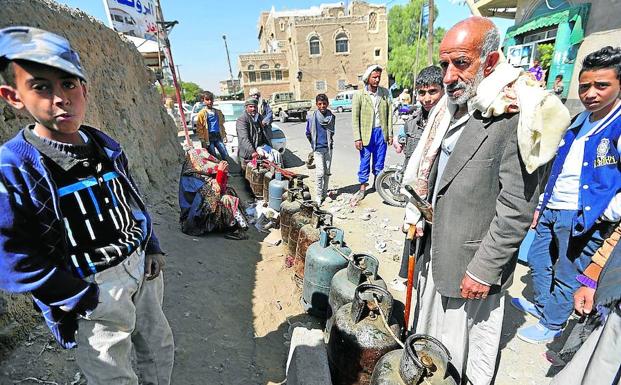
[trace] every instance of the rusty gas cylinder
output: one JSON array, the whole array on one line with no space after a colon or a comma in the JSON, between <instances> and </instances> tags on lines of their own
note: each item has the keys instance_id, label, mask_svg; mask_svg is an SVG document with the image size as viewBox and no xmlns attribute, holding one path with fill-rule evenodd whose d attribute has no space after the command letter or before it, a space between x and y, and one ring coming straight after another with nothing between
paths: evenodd
<instances>
[{"instance_id":1,"label":"rusty gas cylinder","mask_svg":"<svg viewBox=\"0 0 621 385\"><path fill-rule=\"evenodd\" d=\"M309 186L304 183L304 178L308 177L304 175L298 175L290 181L290 187L293 188L298 188L302 190L302 196L304 200L310 200L311 198L310 189L309 191Z\"/></svg>"},{"instance_id":2,"label":"rusty gas cylinder","mask_svg":"<svg viewBox=\"0 0 621 385\"><path fill-rule=\"evenodd\" d=\"M308 201L303 201L301 205L301 209L291 217L291 226L289 234L289 238L287 246L287 256L295 257L296 250L300 231L303 226L310 223L312 217L313 211L315 211L317 206L314 202Z\"/></svg>"},{"instance_id":3,"label":"rusty gas cylinder","mask_svg":"<svg viewBox=\"0 0 621 385\"><path fill-rule=\"evenodd\" d=\"M244 176L248 183L251 183L253 171L256 169L257 165L255 161L251 161L247 163L246 164L244 172Z\"/></svg>"},{"instance_id":4,"label":"rusty gas cylinder","mask_svg":"<svg viewBox=\"0 0 621 385\"><path fill-rule=\"evenodd\" d=\"M303 226L300 230L297 242L294 264L294 280L299 287L302 287L303 283L305 258L308 247L313 243L318 241L320 237L320 229L325 226L332 226L332 221L333 217L331 213L321 210L315 210L312 215L311 222Z\"/></svg>"},{"instance_id":5,"label":"rusty gas cylinder","mask_svg":"<svg viewBox=\"0 0 621 385\"><path fill-rule=\"evenodd\" d=\"M263 181L265 173L268 171L261 163L258 163L256 168L252 172L250 183L251 190L257 199L263 199Z\"/></svg>"},{"instance_id":6,"label":"rusty gas cylinder","mask_svg":"<svg viewBox=\"0 0 621 385\"><path fill-rule=\"evenodd\" d=\"M263 187L262 185L263 197L264 201L267 202L269 201L269 185L270 181L274 178L275 174L275 169L272 165L265 174L263 180Z\"/></svg>"},{"instance_id":7,"label":"rusty gas cylinder","mask_svg":"<svg viewBox=\"0 0 621 385\"><path fill-rule=\"evenodd\" d=\"M282 242L285 246L288 244L289 237L289 233L291 228L291 219L294 214L300 211L302 199L301 198L301 190L296 188L287 190L286 194L286 198L281 205L279 218L280 220L280 226Z\"/></svg>"},{"instance_id":8,"label":"rusty gas cylinder","mask_svg":"<svg viewBox=\"0 0 621 385\"><path fill-rule=\"evenodd\" d=\"M416 385L422 383L432 385L454 385L458 384L455 374L449 371L450 354L445 346L438 340L428 335L420 334L413 334L406 339L403 349L394 350L384 355L377 363L372 374L371 385Z\"/></svg>"},{"instance_id":9,"label":"rusty gas cylinder","mask_svg":"<svg viewBox=\"0 0 621 385\"><path fill-rule=\"evenodd\" d=\"M328 356L333 385L366 385L370 384L372 373L376 364L383 355L401 347L393 335L399 335L400 326L392 315L393 298L391 294L385 289L373 284L361 284L356 288L353 301L341 307L336 313L328 345ZM384 325L388 324L391 330Z\"/></svg>"}]
</instances>

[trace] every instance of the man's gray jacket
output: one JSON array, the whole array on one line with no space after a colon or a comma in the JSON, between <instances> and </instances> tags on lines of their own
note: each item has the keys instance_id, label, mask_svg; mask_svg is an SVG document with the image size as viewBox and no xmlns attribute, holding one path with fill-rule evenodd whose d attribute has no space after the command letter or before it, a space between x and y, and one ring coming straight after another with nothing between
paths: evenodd
<instances>
[{"instance_id":1,"label":"man's gray jacket","mask_svg":"<svg viewBox=\"0 0 621 385\"><path fill-rule=\"evenodd\" d=\"M240 158L244 160L251 160L253 152L256 152L256 148L262 145L266 145L271 146L271 128L269 127L263 128L261 124L262 116L258 114L258 119L256 123L246 111L236 120L236 128L238 140Z\"/></svg>"},{"instance_id":2,"label":"man's gray jacket","mask_svg":"<svg viewBox=\"0 0 621 385\"><path fill-rule=\"evenodd\" d=\"M476 110L465 125L445 168L440 180L436 181L439 155L434 162L429 179L429 192L437 191L432 229L426 228L425 233L418 246L419 254L423 253L431 236L432 273L437 289L443 296L460 298L460 284L467 271L477 278L492 285L489 293L495 293L510 286L517 258L518 248L531 223L540 192L545 185L541 172L527 173L518 151L517 138L518 114L506 115L486 119ZM417 271L422 267L422 254L418 259Z\"/></svg>"}]
</instances>

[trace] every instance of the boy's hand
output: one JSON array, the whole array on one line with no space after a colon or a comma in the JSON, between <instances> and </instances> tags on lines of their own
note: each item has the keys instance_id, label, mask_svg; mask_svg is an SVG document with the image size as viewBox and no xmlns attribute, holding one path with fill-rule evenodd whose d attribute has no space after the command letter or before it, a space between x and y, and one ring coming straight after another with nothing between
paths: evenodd
<instances>
[{"instance_id":1,"label":"boy's hand","mask_svg":"<svg viewBox=\"0 0 621 385\"><path fill-rule=\"evenodd\" d=\"M574 307L576 312L581 315L585 315L590 314L593 309L593 305L594 299L595 289L590 288L585 286L582 286L575 292L574 297Z\"/></svg>"},{"instance_id":2,"label":"boy's hand","mask_svg":"<svg viewBox=\"0 0 621 385\"><path fill-rule=\"evenodd\" d=\"M147 254L145 257L145 279L150 280L155 279L160 273L165 265L165 256L162 254Z\"/></svg>"},{"instance_id":3,"label":"boy's hand","mask_svg":"<svg viewBox=\"0 0 621 385\"><path fill-rule=\"evenodd\" d=\"M353 143L355 144L355 148L359 151L361 151L363 146L362 141L363 140L357 140Z\"/></svg>"}]
</instances>

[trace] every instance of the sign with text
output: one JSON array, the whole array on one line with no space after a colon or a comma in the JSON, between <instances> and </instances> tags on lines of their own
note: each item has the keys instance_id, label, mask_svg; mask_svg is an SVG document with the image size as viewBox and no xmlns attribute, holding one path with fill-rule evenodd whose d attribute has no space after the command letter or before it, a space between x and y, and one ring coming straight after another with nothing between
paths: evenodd
<instances>
[{"instance_id":1,"label":"sign with text","mask_svg":"<svg viewBox=\"0 0 621 385\"><path fill-rule=\"evenodd\" d=\"M154 0L103 0L108 16L109 23L116 32L148 40L156 40L157 27L156 20L156 8Z\"/></svg>"}]
</instances>

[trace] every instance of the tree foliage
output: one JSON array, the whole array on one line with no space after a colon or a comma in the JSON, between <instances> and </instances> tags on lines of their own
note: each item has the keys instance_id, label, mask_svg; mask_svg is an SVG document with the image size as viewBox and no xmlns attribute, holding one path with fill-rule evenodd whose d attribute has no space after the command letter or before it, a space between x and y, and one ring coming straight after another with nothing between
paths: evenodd
<instances>
[{"instance_id":1,"label":"tree foliage","mask_svg":"<svg viewBox=\"0 0 621 385\"><path fill-rule=\"evenodd\" d=\"M404 5L395 5L389 10L388 19L388 40L389 48L388 71L394 78L397 84L402 88L412 88L415 74L427 66L427 26L425 20L420 29L420 40L419 36L419 26L421 14L423 7L428 2L425 0L412 0ZM439 45L446 31L441 28L434 28L434 54L434 63L437 63ZM434 7L436 20L438 16L438 8ZM418 64L416 61L417 45L418 47Z\"/></svg>"},{"instance_id":2,"label":"tree foliage","mask_svg":"<svg viewBox=\"0 0 621 385\"><path fill-rule=\"evenodd\" d=\"M183 92L182 96L185 102L191 104L199 100L200 93L204 91L198 84L191 82L181 82L181 87ZM174 100L176 96L174 87L172 86L165 86L164 89L167 96L171 96Z\"/></svg>"},{"instance_id":3,"label":"tree foliage","mask_svg":"<svg viewBox=\"0 0 621 385\"><path fill-rule=\"evenodd\" d=\"M537 47L540 64L543 69L549 69L551 64L554 52L554 45L550 43L540 44Z\"/></svg>"}]
</instances>

